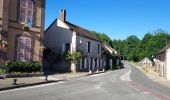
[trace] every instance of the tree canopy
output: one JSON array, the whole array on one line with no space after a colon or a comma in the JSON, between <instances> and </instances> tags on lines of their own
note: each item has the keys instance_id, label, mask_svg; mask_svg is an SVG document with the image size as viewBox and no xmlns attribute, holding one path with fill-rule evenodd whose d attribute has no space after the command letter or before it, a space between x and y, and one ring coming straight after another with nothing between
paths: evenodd
<instances>
[{"instance_id":1,"label":"tree canopy","mask_svg":"<svg viewBox=\"0 0 170 100\"><path fill-rule=\"evenodd\" d=\"M91 32L100 39L103 43L107 43L108 44L112 47L117 50L119 54L123 56L125 59L135 61L139 61L146 57L148 57L152 59L163 47L170 43L170 34L163 30L159 29L153 32L147 33L146 33L142 39L139 39L137 36L133 35L129 36L124 40L113 40L109 38L106 34L102 33L94 32L95 31Z\"/></svg>"}]
</instances>

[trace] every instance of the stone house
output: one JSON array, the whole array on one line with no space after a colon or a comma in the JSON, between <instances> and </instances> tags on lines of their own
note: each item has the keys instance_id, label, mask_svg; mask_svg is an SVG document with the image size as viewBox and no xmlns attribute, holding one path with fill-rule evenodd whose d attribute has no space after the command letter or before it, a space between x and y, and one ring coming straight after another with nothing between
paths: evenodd
<instances>
[{"instance_id":1,"label":"stone house","mask_svg":"<svg viewBox=\"0 0 170 100\"><path fill-rule=\"evenodd\" d=\"M120 63L120 58L118 52L110 46L106 44L103 44L102 47L102 64L104 65L102 65L105 70L115 69L119 66L121 62Z\"/></svg>"},{"instance_id":2,"label":"stone house","mask_svg":"<svg viewBox=\"0 0 170 100\"><path fill-rule=\"evenodd\" d=\"M40 62L42 57L42 41L44 34L44 26L45 6L45 0L0 0L0 64L5 63L5 61L11 61L15 60L24 61L36 61Z\"/></svg>"},{"instance_id":3,"label":"stone house","mask_svg":"<svg viewBox=\"0 0 170 100\"><path fill-rule=\"evenodd\" d=\"M144 58L144 59L139 62L143 67L152 67L153 65L153 61L151 60L147 57Z\"/></svg>"},{"instance_id":4,"label":"stone house","mask_svg":"<svg viewBox=\"0 0 170 100\"><path fill-rule=\"evenodd\" d=\"M66 71L70 71L70 65L65 63L65 61L60 59L60 55L64 54L64 53L69 51L72 52L80 52L81 54L81 58L77 65L76 66L76 70L79 71L92 71L99 70L101 67L101 48L102 46L101 41L99 41L97 37L93 36L89 30L88 32L88 30L73 24L67 21L66 20L66 10L61 10L60 13L60 17L53 22L46 30L45 33L44 44L46 48L50 49L53 53L49 58L53 58L57 60L53 60L52 64L49 65L49 62L51 62L51 60L44 60L45 65L48 70L48 67L52 67L53 70Z\"/></svg>"},{"instance_id":5,"label":"stone house","mask_svg":"<svg viewBox=\"0 0 170 100\"><path fill-rule=\"evenodd\" d=\"M166 46L162 49L160 51L156 56L155 64L156 68L156 71L158 71L160 76L166 78L164 79L170 80L170 44Z\"/></svg>"}]
</instances>

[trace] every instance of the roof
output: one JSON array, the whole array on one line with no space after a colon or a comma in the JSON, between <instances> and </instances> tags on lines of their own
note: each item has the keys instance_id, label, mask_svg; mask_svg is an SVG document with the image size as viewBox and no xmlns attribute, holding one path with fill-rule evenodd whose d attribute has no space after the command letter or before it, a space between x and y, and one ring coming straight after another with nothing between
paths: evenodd
<instances>
[{"instance_id":1,"label":"roof","mask_svg":"<svg viewBox=\"0 0 170 100\"><path fill-rule=\"evenodd\" d=\"M168 45L161 49L158 54L163 53L169 48L170 48L170 44L168 44Z\"/></svg>"},{"instance_id":2,"label":"roof","mask_svg":"<svg viewBox=\"0 0 170 100\"><path fill-rule=\"evenodd\" d=\"M67 21L64 21L60 20L63 22L68 26L70 27L70 29L75 31L78 35L83 36L90 39L101 42L101 41L88 30L81 27L73 24ZM45 31L46 34L46 31L50 29L51 26L52 28L52 25L59 19L56 18L52 23Z\"/></svg>"},{"instance_id":3,"label":"roof","mask_svg":"<svg viewBox=\"0 0 170 100\"><path fill-rule=\"evenodd\" d=\"M104 50L110 53L111 54L115 53L113 54L118 55L117 51L110 46L106 44L103 44L103 46Z\"/></svg>"},{"instance_id":4,"label":"roof","mask_svg":"<svg viewBox=\"0 0 170 100\"><path fill-rule=\"evenodd\" d=\"M100 40L89 31L88 30L73 24L69 22L65 21L64 23L70 27L70 29L75 31L78 35L83 36L87 38L88 38L101 42Z\"/></svg>"}]
</instances>

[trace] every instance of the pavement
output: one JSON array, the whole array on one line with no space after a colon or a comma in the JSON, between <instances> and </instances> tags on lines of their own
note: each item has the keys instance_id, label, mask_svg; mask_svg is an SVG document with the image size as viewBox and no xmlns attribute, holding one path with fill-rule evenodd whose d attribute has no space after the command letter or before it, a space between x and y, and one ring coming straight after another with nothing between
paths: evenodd
<instances>
[{"instance_id":1,"label":"pavement","mask_svg":"<svg viewBox=\"0 0 170 100\"><path fill-rule=\"evenodd\" d=\"M170 100L170 88L168 88L156 83L148 78L148 77L139 70L133 66L127 63L124 63L125 68L123 69L113 71L105 73L87 76L80 77L78 78L68 79L67 81L63 81L46 84L34 86L15 89L3 91L0 91L0 100L53 100Z\"/></svg>"},{"instance_id":2,"label":"pavement","mask_svg":"<svg viewBox=\"0 0 170 100\"><path fill-rule=\"evenodd\" d=\"M56 73L57 74L50 75L46 78L49 80L44 80L46 79L45 76L37 77L33 77L17 78L12 78L0 79L0 91L11 89L22 87L36 85L55 82L66 80L80 77L88 75L92 75L87 72L80 72L82 73L78 72L80 73L74 73L76 74L70 73L64 73L60 74ZM13 80L16 79L17 79L17 83L16 81L17 84L14 85L13 82L14 84ZM96 74L98 73L94 73L92 74ZM98 72L101 73L103 72Z\"/></svg>"}]
</instances>

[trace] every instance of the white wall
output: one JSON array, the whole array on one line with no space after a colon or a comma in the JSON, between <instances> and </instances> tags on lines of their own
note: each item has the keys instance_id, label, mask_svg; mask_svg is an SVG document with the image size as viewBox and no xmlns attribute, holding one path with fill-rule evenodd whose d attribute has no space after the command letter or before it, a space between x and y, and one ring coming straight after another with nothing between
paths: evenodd
<instances>
[{"instance_id":1,"label":"white wall","mask_svg":"<svg viewBox=\"0 0 170 100\"><path fill-rule=\"evenodd\" d=\"M170 80L170 47L168 50L167 48L166 55L166 61L165 74L165 78L168 80Z\"/></svg>"},{"instance_id":2,"label":"white wall","mask_svg":"<svg viewBox=\"0 0 170 100\"><path fill-rule=\"evenodd\" d=\"M58 19L45 33L44 40L44 45L48 48L50 48L56 51L57 52L61 52L62 50L62 45L65 43L72 43L73 32L70 30L68 30L68 26L64 24L61 20Z\"/></svg>"}]
</instances>

